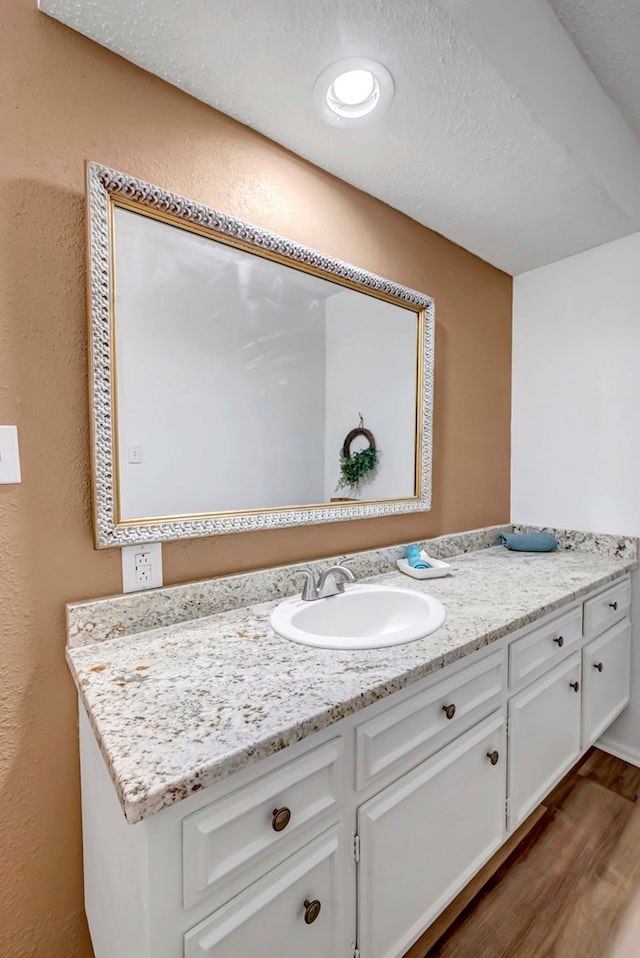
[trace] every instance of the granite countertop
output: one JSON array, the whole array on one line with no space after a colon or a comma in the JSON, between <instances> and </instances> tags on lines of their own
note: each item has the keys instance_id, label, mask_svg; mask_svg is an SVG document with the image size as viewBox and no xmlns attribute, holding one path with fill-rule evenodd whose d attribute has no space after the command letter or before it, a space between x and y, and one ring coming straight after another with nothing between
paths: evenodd
<instances>
[{"instance_id":1,"label":"granite countertop","mask_svg":"<svg viewBox=\"0 0 640 958\"><path fill-rule=\"evenodd\" d=\"M276 602L264 602L216 615L67 650L68 661L127 820L132 824L396 691L633 570L637 561L587 552L559 551L548 554L511 553L499 546L449 559L456 574L445 578L419 581L394 571L361 580L411 588L437 596L447 609L447 623L427 639L392 648L353 652L338 652L301 646L276 636L269 627L269 615Z\"/></svg>"}]
</instances>

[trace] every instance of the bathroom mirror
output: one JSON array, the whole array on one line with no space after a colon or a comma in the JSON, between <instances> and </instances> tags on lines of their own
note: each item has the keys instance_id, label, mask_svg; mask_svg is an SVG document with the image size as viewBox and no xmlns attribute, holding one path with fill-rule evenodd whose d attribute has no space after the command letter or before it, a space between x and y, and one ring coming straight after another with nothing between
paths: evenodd
<instances>
[{"instance_id":1,"label":"bathroom mirror","mask_svg":"<svg viewBox=\"0 0 640 958\"><path fill-rule=\"evenodd\" d=\"M434 307L431 298L93 162L87 168L91 404L96 547L103 547L429 510L430 506Z\"/></svg>"}]
</instances>

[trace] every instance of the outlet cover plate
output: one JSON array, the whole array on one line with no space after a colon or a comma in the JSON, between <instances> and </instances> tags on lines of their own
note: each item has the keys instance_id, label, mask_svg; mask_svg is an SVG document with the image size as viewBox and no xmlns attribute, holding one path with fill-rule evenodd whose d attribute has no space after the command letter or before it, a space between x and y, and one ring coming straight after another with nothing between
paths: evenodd
<instances>
[{"instance_id":1,"label":"outlet cover plate","mask_svg":"<svg viewBox=\"0 0 640 958\"><path fill-rule=\"evenodd\" d=\"M19 456L18 435L17 426L0 426L0 484L17 484L21 482L21 473Z\"/></svg>"},{"instance_id":2,"label":"outlet cover plate","mask_svg":"<svg viewBox=\"0 0 640 958\"><path fill-rule=\"evenodd\" d=\"M140 545L126 546L121 548L122 558L123 593L142 591L162 587L163 583L162 558L162 543L149 543Z\"/></svg>"}]
</instances>

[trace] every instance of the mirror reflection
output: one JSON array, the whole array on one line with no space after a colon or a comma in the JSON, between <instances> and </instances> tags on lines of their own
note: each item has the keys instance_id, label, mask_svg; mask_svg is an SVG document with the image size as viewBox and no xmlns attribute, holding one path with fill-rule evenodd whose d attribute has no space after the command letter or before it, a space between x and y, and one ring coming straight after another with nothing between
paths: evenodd
<instances>
[{"instance_id":1,"label":"mirror reflection","mask_svg":"<svg viewBox=\"0 0 640 958\"><path fill-rule=\"evenodd\" d=\"M116 517L118 522L290 508L350 500L364 501L407 499L417 495L417 451L420 435L421 314L415 307L344 285L120 205L113 205L112 281L115 382Z\"/></svg>"}]
</instances>

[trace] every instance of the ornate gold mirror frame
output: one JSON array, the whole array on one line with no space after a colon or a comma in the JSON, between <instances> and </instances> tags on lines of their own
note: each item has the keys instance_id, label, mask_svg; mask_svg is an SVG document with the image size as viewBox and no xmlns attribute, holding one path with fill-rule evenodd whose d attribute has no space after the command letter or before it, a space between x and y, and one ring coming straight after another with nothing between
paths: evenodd
<instances>
[{"instance_id":1,"label":"ornate gold mirror frame","mask_svg":"<svg viewBox=\"0 0 640 958\"><path fill-rule=\"evenodd\" d=\"M244 222L225 215L104 166L87 163L87 190L90 347L89 351L95 546L101 548L248 531L428 511L431 506L432 418L434 351L434 306L432 298ZM283 508L126 520L119 517L116 393L116 346L114 302L113 210L117 206L132 210L333 282L415 311L418 322L417 417L415 457L415 496L405 499L334 502Z\"/></svg>"}]
</instances>

